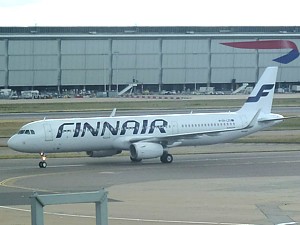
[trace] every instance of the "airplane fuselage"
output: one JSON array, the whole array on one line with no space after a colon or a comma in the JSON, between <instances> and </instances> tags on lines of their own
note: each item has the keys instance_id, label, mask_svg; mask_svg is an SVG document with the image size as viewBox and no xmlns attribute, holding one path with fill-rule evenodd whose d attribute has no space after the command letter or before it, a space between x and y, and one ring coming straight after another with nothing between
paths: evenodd
<instances>
[{"instance_id":1,"label":"airplane fuselage","mask_svg":"<svg viewBox=\"0 0 300 225\"><path fill-rule=\"evenodd\" d=\"M176 146L206 145L229 141L249 134L269 126L273 125L273 123L263 124L263 127L258 124L248 129L242 129L250 122L246 115L241 115L233 112L231 113L204 113L190 114L158 115L115 117L76 118L68 119L42 120L30 123L22 127L20 132L13 137L21 140L16 142L20 145L14 148L19 151L34 153L45 152L49 153L62 152L94 151L116 149L120 150L129 149L130 142L127 141L133 139L141 140L153 138L158 138L188 133L213 132L206 134L201 134L185 138L184 135L175 142ZM171 140L163 144L170 147L174 144ZM229 132L217 132L227 130Z\"/></svg>"}]
</instances>

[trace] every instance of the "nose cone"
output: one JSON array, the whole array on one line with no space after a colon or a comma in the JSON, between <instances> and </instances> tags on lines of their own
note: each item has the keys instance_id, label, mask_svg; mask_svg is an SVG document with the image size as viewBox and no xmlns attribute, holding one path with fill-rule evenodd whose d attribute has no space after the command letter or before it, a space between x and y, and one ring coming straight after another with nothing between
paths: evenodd
<instances>
[{"instance_id":1,"label":"nose cone","mask_svg":"<svg viewBox=\"0 0 300 225\"><path fill-rule=\"evenodd\" d=\"M13 149L14 150L20 151L21 149L21 143L16 136L15 134L14 136L13 136L9 139L7 143L9 148Z\"/></svg>"}]
</instances>

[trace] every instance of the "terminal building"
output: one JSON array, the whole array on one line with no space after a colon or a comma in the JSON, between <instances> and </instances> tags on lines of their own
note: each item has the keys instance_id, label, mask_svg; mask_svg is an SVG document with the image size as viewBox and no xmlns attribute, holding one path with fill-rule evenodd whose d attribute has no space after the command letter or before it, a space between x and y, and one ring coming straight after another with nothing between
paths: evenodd
<instances>
[{"instance_id":1,"label":"terminal building","mask_svg":"<svg viewBox=\"0 0 300 225\"><path fill-rule=\"evenodd\" d=\"M300 27L0 27L0 88L7 88L19 91L23 90L58 91L76 89L103 91L121 90L129 84L136 83L139 90L143 91L147 90L155 92L166 90L184 91L189 90L197 90L201 87L214 87L218 90L234 90L244 83L254 84L264 69L269 66L279 66L279 72L276 85L288 89L291 85L300 84L300 60L297 46L300 46ZM266 47L242 48L229 46L221 43L244 42L271 41L278 41L276 46L271 44ZM293 60L284 63L273 61L285 55L293 55Z\"/></svg>"}]
</instances>

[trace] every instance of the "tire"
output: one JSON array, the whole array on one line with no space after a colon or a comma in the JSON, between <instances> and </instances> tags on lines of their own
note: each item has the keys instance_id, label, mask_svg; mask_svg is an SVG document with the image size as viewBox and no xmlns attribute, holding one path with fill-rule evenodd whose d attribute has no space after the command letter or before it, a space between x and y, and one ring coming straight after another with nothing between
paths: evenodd
<instances>
[{"instance_id":1,"label":"tire","mask_svg":"<svg viewBox=\"0 0 300 225\"><path fill-rule=\"evenodd\" d=\"M45 161L41 161L39 164L39 167L42 168L46 168L47 167L47 163Z\"/></svg>"},{"instance_id":2,"label":"tire","mask_svg":"<svg viewBox=\"0 0 300 225\"><path fill-rule=\"evenodd\" d=\"M173 156L170 154L166 152L164 152L164 153L161 157L160 159L162 163L172 163L173 161Z\"/></svg>"}]
</instances>

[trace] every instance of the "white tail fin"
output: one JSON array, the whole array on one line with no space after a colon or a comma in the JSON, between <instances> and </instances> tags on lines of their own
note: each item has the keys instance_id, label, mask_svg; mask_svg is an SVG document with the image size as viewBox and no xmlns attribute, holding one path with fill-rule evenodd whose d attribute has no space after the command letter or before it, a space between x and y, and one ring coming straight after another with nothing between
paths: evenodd
<instances>
[{"instance_id":1,"label":"white tail fin","mask_svg":"<svg viewBox=\"0 0 300 225\"><path fill-rule=\"evenodd\" d=\"M243 106L239 111L240 112L252 112L256 113L259 110L263 113L267 114L271 112L272 105L274 93L278 67L267 67L255 87L248 98L246 102Z\"/></svg>"}]
</instances>

